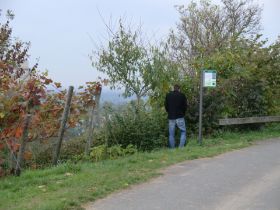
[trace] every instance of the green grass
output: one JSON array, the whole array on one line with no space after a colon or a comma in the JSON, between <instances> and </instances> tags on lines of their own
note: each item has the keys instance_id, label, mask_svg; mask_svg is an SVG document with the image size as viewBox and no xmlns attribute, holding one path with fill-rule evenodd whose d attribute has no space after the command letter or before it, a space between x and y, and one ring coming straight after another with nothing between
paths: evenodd
<instances>
[{"instance_id":1,"label":"green grass","mask_svg":"<svg viewBox=\"0 0 280 210\"><path fill-rule=\"evenodd\" d=\"M138 153L134 155L114 160L109 160L96 163L87 162L76 164L68 163L42 170L26 171L19 177L8 177L0 180L0 210L22 210L26 209L47 210L76 209L82 209L80 206L85 203L91 201L101 198L115 191L126 188L134 184L141 183L159 175L159 169L182 161L205 157L211 157L229 151L242 148L250 145L255 141L275 137L280 137L280 126L276 125L258 132L236 133L229 133L221 134L214 138L205 139L203 146L198 146L195 140L191 140L185 149L173 149L175 150L164 149L148 153Z\"/></svg>"}]
</instances>

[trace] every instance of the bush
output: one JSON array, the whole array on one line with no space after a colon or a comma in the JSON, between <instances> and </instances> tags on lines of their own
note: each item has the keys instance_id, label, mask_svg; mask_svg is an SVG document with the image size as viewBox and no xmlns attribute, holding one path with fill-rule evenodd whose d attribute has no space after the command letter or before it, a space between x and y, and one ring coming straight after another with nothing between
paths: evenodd
<instances>
[{"instance_id":1,"label":"bush","mask_svg":"<svg viewBox=\"0 0 280 210\"><path fill-rule=\"evenodd\" d=\"M128 104L124 109L117 112L107 110L106 114L108 118L100 132L98 137L96 137L100 142L104 142L110 147L117 145L121 145L124 147L131 145L135 146L138 150L145 151L149 151L154 149L163 147L167 145L167 121L165 112L162 110L150 110L141 105L139 106L132 102L133 103Z\"/></svg>"},{"instance_id":2,"label":"bush","mask_svg":"<svg viewBox=\"0 0 280 210\"><path fill-rule=\"evenodd\" d=\"M137 151L136 147L132 145L128 145L126 148L122 148L122 146L120 145L116 145L109 147L108 147L105 145L99 145L99 146L92 148L92 150L90 154L90 158L95 161L98 161L106 159L116 159L116 158L128 155L131 155L137 152Z\"/></svg>"},{"instance_id":3,"label":"bush","mask_svg":"<svg viewBox=\"0 0 280 210\"><path fill-rule=\"evenodd\" d=\"M25 162L27 166L31 166L35 165L37 167L45 167L51 165L55 146L55 141L58 140L54 138L48 141L50 143L46 144L45 144L41 142L33 142L31 146L30 147L33 155L31 160ZM69 160L74 160L77 155L80 155L84 153L85 149L85 145L86 141L84 137L77 137L63 142L61 147L60 156L59 160L62 162Z\"/></svg>"}]
</instances>

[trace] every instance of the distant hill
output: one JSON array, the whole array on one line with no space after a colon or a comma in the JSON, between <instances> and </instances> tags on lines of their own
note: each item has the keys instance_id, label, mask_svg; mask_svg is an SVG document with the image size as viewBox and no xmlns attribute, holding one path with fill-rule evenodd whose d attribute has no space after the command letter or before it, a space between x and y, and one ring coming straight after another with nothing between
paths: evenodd
<instances>
[{"instance_id":1,"label":"distant hill","mask_svg":"<svg viewBox=\"0 0 280 210\"><path fill-rule=\"evenodd\" d=\"M132 100L136 99L136 97L134 97L124 98L121 91L111 90L108 88L104 88L103 90L102 88L101 99L100 97L101 103L108 102L119 105L122 104L126 103ZM48 86L47 90L56 92L59 91L55 88L51 86ZM68 89L65 87L61 88L64 89ZM75 89L76 91L80 91L76 88Z\"/></svg>"},{"instance_id":2,"label":"distant hill","mask_svg":"<svg viewBox=\"0 0 280 210\"><path fill-rule=\"evenodd\" d=\"M101 103L108 102L110 102L114 104L121 104L126 103L131 100L135 99L135 97L125 98L121 95L122 93L123 92L108 89L102 90L101 99L100 98L101 102Z\"/></svg>"}]
</instances>

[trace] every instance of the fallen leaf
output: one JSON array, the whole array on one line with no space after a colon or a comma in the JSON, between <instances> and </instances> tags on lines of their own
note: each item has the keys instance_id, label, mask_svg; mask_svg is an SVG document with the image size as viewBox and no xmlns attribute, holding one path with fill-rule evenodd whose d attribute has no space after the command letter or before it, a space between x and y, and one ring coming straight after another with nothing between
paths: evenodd
<instances>
[{"instance_id":1,"label":"fallen leaf","mask_svg":"<svg viewBox=\"0 0 280 210\"><path fill-rule=\"evenodd\" d=\"M41 185L37 187L41 189L47 186L44 185Z\"/></svg>"}]
</instances>

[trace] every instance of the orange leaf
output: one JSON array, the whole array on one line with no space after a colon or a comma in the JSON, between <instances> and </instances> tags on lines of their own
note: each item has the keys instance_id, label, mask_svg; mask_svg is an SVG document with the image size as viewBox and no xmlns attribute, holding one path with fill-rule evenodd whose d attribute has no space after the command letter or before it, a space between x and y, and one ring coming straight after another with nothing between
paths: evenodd
<instances>
[{"instance_id":1,"label":"orange leaf","mask_svg":"<svg viewBox=\"0 0 280 210\"><path fill-rule=\"evenodd\" d=\"M16 143L12 145L12 149L14 152L19 151L20 146L21 145Z\"/></svg>"},{"instance_id":2,"label":"orange leaf","mask_svg":"<svg viewBox=\"0 0 280 210\"><path fill-rule=\"evenodd\" d=\"M0 150L4 148L4 144L2 143L0 143Z\"/></svg>"},{"instance_id":3,"label":"orange leaf","mask_svg":"<svg viewBox=\"0 0 280 210\"><path fill-rule=\"evenodd\" d=\"M21 137L23 133L23 129L20 127L18 127L15 132L15 136L16 138L20 138Z\"/></svg>"},{"instance_id":4,"label":"orange leaf","mask_svg":"<svg viewBox=\"0 0 280 210\"><path fill-rule=\"evenodd\" d=\"M7 66L4 62L0 61L0 68L3 69L7 69Z\"/></svg>"},{"instance_id":5,"label":"orange leaf","mask_svg":"<svg viewBox=\"0 0 280 210\"><path fill-rule=\"evenodd\" d=\"M30 160L32 157L32 153L28 151L24 153L24 159L26 160Z\"/></svg>"}]
</instances>

